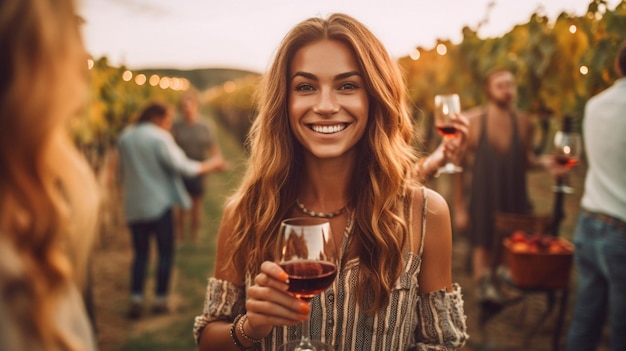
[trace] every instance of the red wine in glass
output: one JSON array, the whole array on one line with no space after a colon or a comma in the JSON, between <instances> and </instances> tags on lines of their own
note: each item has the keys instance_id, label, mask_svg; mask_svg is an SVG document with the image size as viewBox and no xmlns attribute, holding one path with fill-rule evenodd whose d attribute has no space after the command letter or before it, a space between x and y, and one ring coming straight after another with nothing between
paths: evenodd
<instances>
[{"instance_id":1,"label":"red wine in glass","mask_svg":"<svg viewBox=\"0 0 626 351\"><path fill-rule=\"evenodd\" d=\"M281 222L281 231L280 260L279 264L289 277L289 291L295 296L307 302L330 286L337 275L338 252L335 246L335 240L332 234L329 220L325 218L309 217L288 218ZM318 341L310 340L309 324L307 319L302 325L302 335L300 340L288 342L279 347L279 351L322 351L331 349L331 346Z\"/></svg>"},{"instance_id":2,"label":"red wine in glass","mask_svg":"<svg viewBox=\"0 0 626 351\"><path fill-rule=\"evenodd\" d=\"M570 168L576 166L578 163L578 159L577 157L573 157L561 155L557 155L556 157L555 155L555 162L559 164L560 165Z\"/></svg>"},{"instance_id":3,"label":"red wine in glass","mask_svg":"<svg viewBox=\"0 0 626 351\"><path fill-rule=\"evenodd\" d=\"M457 128L451 125L439 125L436 127L438 132L442 137L447 138L453 138L456 136L457 132Z\"/></svg>"},{"instance_id":4,"label":"red wine in glass","mask_svg":"<svg viewBox=\"0 0 626 351\"><path fill-rule=\"evenodd\" d=\"M454 126L454 122L460 112L460 98L458 94L447 94L445 95L436 95L434 102L434 124L439 134L441 134L444 139L452 139L457 137L457 130ZM450 174L462 172L462 167L458 166L451 160L447 160L446 164L439 168L436 175L445 174Z\"/></svg>"},{"instance_id":5,"label":"red wine in glass","mask_svg":"<svg viewBox=\"0 0 626 351\"><path fill-rule=\"evenodd\" d=\"M558 131L555 135L554 140L554 144L555 148L554 153L554 162L560 165L570 168L578 164L580 155L582 152L582 142L580 134L571 132ZM562 177L558 180L558 184L553 189L555 192L568 193L570 194L574 192L573 188L566 184L566 177Z\"/></svg>"},{"instance_id":6,"label":"red wine in glass","mask_svg":"<svg viewBox=\"0 0 626 351\"><path fill-rule=\"evenodd\" d=\"M316 295L320 293L330 286L336 277L337 271L335 264L323 261L317 261L304 260L300 261L290 261L279 264L289 276L289 287L288 291L292 293L302 300L310 300Z\"/></svg>"}]
</instances>

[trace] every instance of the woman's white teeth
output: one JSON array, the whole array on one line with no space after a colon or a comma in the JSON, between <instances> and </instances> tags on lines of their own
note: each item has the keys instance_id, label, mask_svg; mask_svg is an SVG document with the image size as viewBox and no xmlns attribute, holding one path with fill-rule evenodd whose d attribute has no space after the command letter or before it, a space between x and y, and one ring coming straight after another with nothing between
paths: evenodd
<instances>
[{"instance_id":1,"label":"woman's white teeth","mask_svg":"<svg viewBox=\"0 0 626 351\"><path fill-rule=\"evenodd\" d=\"M323 126L317 125L313 125L312 128L315 132L326 134L330 134L339 132L345 129L345 125L343 124L339 124L341 125Z\"/></svg>"}]
</instances>

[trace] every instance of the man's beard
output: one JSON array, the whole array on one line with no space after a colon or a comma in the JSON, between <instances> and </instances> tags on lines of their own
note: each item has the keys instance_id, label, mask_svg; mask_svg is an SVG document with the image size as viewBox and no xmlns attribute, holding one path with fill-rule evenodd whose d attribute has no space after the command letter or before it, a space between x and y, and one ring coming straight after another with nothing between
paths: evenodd
<instances>
[{"instance_id":1,"label":"man's beard","mask_svg":"<svg viewBox=\"0 0 626 351\"><path fill-rule=\"evenodd\" d=\"M501 109L506 109L504 110L510 109L512 108L513 102L513 97L511 96L506 96L500 99L493 99L493 102Z\"/></svg>"}]
</instances>

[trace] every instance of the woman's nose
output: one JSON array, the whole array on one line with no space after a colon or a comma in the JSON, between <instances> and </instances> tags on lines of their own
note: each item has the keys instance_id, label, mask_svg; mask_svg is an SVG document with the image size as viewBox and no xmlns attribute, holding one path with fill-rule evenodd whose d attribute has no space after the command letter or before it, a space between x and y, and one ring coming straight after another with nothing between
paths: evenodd
<instances>
[{"instance_id":1,"label":"woman's nose","mask_svg":"<svg viewBox=\"0 0 626 351\"><path fill-rule=\"evenodd\" d=\"M340 106L335 95L334 95L332 90L328 89L329 90L322 90L319 95L313 110L316 113L323 115L331 115L338 112L340 110Z\"/></svg>"}]
</instances>

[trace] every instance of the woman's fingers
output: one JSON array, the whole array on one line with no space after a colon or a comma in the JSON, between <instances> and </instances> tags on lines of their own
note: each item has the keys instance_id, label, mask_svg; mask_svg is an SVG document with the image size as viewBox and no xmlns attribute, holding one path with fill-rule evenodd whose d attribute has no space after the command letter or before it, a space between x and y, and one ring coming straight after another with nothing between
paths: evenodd
<instances>
[{"instance_id":1,"label":"woman's fingers","mask_svg":"<svg viewBox=\"0 0 626 351\"><path fill-rule=\"evenodd\" d=\"M264 261L261 266L261 272L274 279L288 285L288 275L277 263L269 261Z\"/></svg>"},{"instance_id":2,"label":"woman's fingers","mask_svg":"<svg viewBox=\"0 0 626 351\"><path fill-rule=\"evenodd\" d=\"M292 325L308 318L310 310L309 304L295 297L288 292L288 276L280 266L273 262L266 261L261 266L261 273L257 274L254 279L254 284L248 288L246 306L247 311L250 324L261 328L271 325Z\"/></svg>"},{"instance_id":3,"label":"woman's fingers","mask_svg":"<svg viewBox=\"0 0 626 351\"><path fill-rule=\"evenodd\" d=\"M271 288L258 286L249 288L248 297L246 304L246 309L248 312L264 318L266 323L283 325L287 324L289 325L307 319L310 311L310 305L286 292L282 292Z\"/></svg>"},{"instance_id":4,"label":"woman's fingers","mask_svg":"<svg viewBox=\"0 0 626 351\"><path fill-rule=\"evenodd\" d=\"M446 158L447 159L448 159L455 156L461 149L461 145L460 147L461 140L457 138L452 138L454 139L448 139L444 141L443 148L443 152Z\"/></svg>"},{"instance_id":5,"label":"woman's fingers","mask_svg":"<svg viewBox=\"0 0 626 351\"><path fill-rule=\"evenodd\" d=\"M266 286L253 285L248 290L248 298L246 301L246 309L247 319L249 326L249 335L253 336L258 339L262 338L269 334L275 325L286 326L292 326L308 318L310 307L304 302L297 299L285 292Z\"/></svg>"},{"instance_id":6,"label":"woman's fingers","mask_svg":"<svg viewBox=\"0 0 626 351\"><path fill-rule=\"evenodd\" d=\"M289 285L288 282L288 275L275 263L267 261L261 265L261 272L254 278L254 284L248 290L248 300L252 305L253 308L258 308L258 312L263 313L274 313L271 309L276 305L281 306L277 313L283 313L287 310L297 313L309 313L309 304L302 301L288 292Z\"/></svg>"},{"instance_id":7,"label":"woman's fingers","mask_svg":"<svg viewBox=\"0 0 626 351\"><path fill-rule=\"evenodd\" d=\"M461 114L457 114L457 118L455 118L454 123L455 126L458 132L464 136L468 134L467 133L469 128L469 120L465 115Z\"/></svg>"},{"instance_id":8,"label":"woman's fingers","mask_svg":"<svg viewBox=\"0 0 626 351\"><path fill-rule=\"evenodd\" d=\"M261 273L257 274L254 280L254 284L259 287L266 287L274 289L282 292L286 292L289 286L288 281L288 276L286 272L277 264L269 261L264 261L261 266Z\"/></svg>"}]
</instances>

